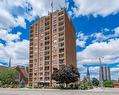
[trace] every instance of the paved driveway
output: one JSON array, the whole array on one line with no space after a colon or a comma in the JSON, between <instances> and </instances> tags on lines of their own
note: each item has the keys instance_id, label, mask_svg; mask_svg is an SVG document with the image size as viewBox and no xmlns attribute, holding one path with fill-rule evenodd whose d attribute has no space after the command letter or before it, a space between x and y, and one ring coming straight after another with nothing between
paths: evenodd
<instances>
[{"instance_id":1,"label":"paved driveway","mask_svg":"<svg viewBox=\"0 0 119 95\"><path fill-rule=\"evenodd\" d=\"M0 95L119 95L119 89L102 89L104 90L100 89L97 89L85 91L79 90L62 90L48 89L14 89L6 88L8 89L4 88L0 88Z\"/></svg>"}]
</instances>

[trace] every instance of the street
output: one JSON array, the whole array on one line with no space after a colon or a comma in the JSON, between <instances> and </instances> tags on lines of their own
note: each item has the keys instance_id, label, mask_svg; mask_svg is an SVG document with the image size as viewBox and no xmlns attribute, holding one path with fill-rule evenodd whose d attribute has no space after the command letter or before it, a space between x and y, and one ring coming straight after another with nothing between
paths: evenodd
<instances>
[{"instance_id":1,"label":"street","mask_svg":"<svg viewBox=\"0 0 119 95\"><path fill-rule=\"evenodd\" d=\"M119 89L115 89L111 88L107 89L108 88L104 89L99 89L87 90L83 91L85 90L66 90L52 89L29 89L25 88L21 89L16 89L12 88L14 89L8 88L0 88L0 95L119 95Z\"/></svg>"}]
</instances>

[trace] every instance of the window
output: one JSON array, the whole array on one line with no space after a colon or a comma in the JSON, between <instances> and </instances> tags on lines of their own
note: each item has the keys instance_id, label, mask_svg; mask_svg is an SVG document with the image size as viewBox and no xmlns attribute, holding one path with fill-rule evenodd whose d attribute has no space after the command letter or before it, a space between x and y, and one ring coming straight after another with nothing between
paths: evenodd
<instances>
[{"instance_id":1,"label":"window","mask_svg":"<svg viewBox=\"0 0 119 95\"><path fill-rule=\"evenodd\" d=\"M56 23L54 26L53 24L53 29L56 28Z\"/></svg>"},{"instance_id":2,"label":"window","mask_svg":"<svg viewBox=\"0 0 119 95\"><path fill-rule=\"evenodd\" d=\"M59 54L59 58L63 58L64 56L64 54Z\"/></svg>"},{"instance_id":3,"label":"window","mask_svg":"<svg viewBox=\"0 0 119 95\"><path fill-rule=\"evenodd\" d=\"M47 45L51 42L47 41L46 40L45 45Z\"/></svg>"},{"instance_id":4,"label":"window","mask_svg":"<svg viewBox=\"0 0 119 95\"><path fill-rule=\"evenodd\" d=\"M40 77L40 80L43 80L43 77Z\"/></svg>"},{"instance_id":5,"label":"window","mask_svg":"<svg viewBox=\"0 0 119 95\"><path fill-rule=\"evenodd\" d=\"M48 79L49 81L49 77L45 77L46 82Z\"/></svg>"},{"instance_id":6,"label":"window","mask_svg":"<svg viewBox=\"0 0 119 95\"><path fill-rule=\"evenodd\" d=\"M54 29L53 31L54 33L57 32L57 29Z\"/></svg>"},{"instance_id":7,"label":"window","mask_svg":"<svg viewBox=\"0 0 119 95\"><path fill-rule=\"evenodd\" d=\"M62 22L59 22L59 26L63 25L64 24L63 20Z\"/></svg>"},{"instance_id":8,"label":"window","mask_svg":"<svg viewBox=\"0 0 119 95\"><path fill-rule=\"evenodd\" d=\"M53 48L53 50L54 55L57 51L56 47L54 50Z\"/></svg>"},{"instance_id":9,"label":"window","mask_svg":"<svg viewBox=\"0 0 119 95\"><path fill-rule=\"evenodd\" d=\"M43 61L43 57L40 57L40 61Z\"/></svg>"},{"instance_id":10,"label":"window","mask_svg":"<svg viewBox=\"0 0 119 95\"><path fill-rule=\"evenodd\" d=\"M48 50L49 48L49 46L45 47L45 50Z\"/></svg>"},{"instance_id":11,"label":"window","mask_svg":"<svg viewBox=\"0 0 119 95\"><path fill-rule=\"evenodd\" d=\"M43 69L43 67L40 67L40 71L44 70Z\"/></svg>"},{"instance_id":12,"label":"window","mask_svg":"<svg viewBox=\"0 0 119 95\"><path fill-rule=\"evenodd\" d=\"M49 36L44 38L46 39L44 40L49 40Z\"/></svg>"},{"instance_id":13,"label":"window","mask_svg":"<svg viewBox=\"0 0 119 95\"><path fill-rule=\"evenodd\" d=\"M59 51L60 53L64 52L64 48L60 48Z\"/></svg>"},{"instance_id":14,"label":"window","mask_svg":"<svg viewBox=\"0 0 119 95\"><path fill-rule=\"evenodd\" d=\"M45 55L49 55L49 51L45 51Z\"/></svg>"},{"instance_id":15,"label":"window","mask_svg":"<svg viewBox=\"0 0 119 95\"><path fill-rule=\"evenodd\" d=\"M59 43L59 47L63 47L64 45L64 43Z\"/></svg>"},{"instance_id":16,"label":"window","mask_svg":"<svg viewBox=\"0 0 119 95\"><path fill-rule=\"evenodd\" d=\"M49 66L47 66L46 65L45 70L49 70Z\"/></svg>"},{"instance_id":17,"label":"window","mask_svg":"<svg viewBox=\"0 0 119 95\"><path fill-rule=\"evenodd\" d=\"M49 72L45 72L45 75L48 76L49 74Z\"/></svg>"},{"instance_id":18,"label":"window","mask_svg":"<svg viewBox=\"0 0 119 95\"><path fill-rule=\"evenodd\" d=\"M45 32L45 36L49 34L49 30L48 32Z\"/></svg>"},{"instance_id":19,"label":"window","mask_svg":"<svg viewBox=\"0 0 119 95\"><path fill-rule=\"evenodd\" d=\"M41 71L40 76L43 76L43 72L42 73Z\"/></svg>"},{"instance_id":20,"label":"window","mask_svg":"<svg viewBox=\"0 0 119 95\"><path fill-rule=\"evenodd\" d=\"M59 42L63 41L65 39L63 38L59 38Z\"/></svg>"},{"instance_id":21,"label":"window","mask_svg":"<svg viewBox=\"0 0 119 95\"><path fill-rule=\"evenodd\" d=\"M53 58L56 59L57 57L57 55L53 55Z\"/></svg>"},{"instance_id":22,"label":"window","mask_svg":"<svg viewBox=\"0 0 119 95\"><path fill-rule=\"evenodd\" d=\"M59 31L63 31L64 29L64 27L60 27L59 30Z\"/></svg>"},{"instance_id":23,"label":"window","mask_svg":"<svg viewBox=\"0 0 119 95\"><path fill-rule=\"evenodd\" d=\"M65 18L62 16L60 18L59 16L59 21L61 21Z\"/></svg>"},{"instance_id":24,"label":"window","mask_svg":"<svg viewBox=\"0 0 119 95\"><path fill-rule=\"evenodd\" d=\"M40 56L43 56L43 52L40 52Z\"/></svg>"},{"instance_id":25,"label":"window","mask_svg":"<svg viewBox=\"0 0 119 95\"><path fill-rule=\"evenodd\" d=\"M53 60L53 64L57 64L57 60Z\"/></svg>"},{"instance_id":26,"label":"window","mask_svg":"<svg viewBox=\"0 0 119 95\"><path fill-rule=\"evenodd\" d=\"M59 59L59 63L62 64L64 63L64 59Z\"/></svg>"},{"instance_id":27,"label":"window","mask_svg":"<svg viewBox=\"0 0 119 95\"><path fill-rule=\"evenodd\" d=\"M53 20L53 24L56 24L56 20Z\"/></svg>"},{"instance_id":28,"label":"window","mask_svg":"<svg viewBox=\"0 0 119 95\"><path fill-rule=\"evenodd\" d=\"M45 61L45 65L48 65L50 62L49 61Z\"/></svg>"},{"instance_id":29,"label":"window","mask_svg":"<svg viewBox=\"0 0 119 95\"><path fill-rule=\"evenodd\" d=\"M49 26L45 28L45 30L49 30L51 28Z\"/></svg>"},{"instance_id":30,"label":"window","mask_svg":"<svg viewBox=\"0 0 119 95\"><path fill-rule=\"evenodd\" d=\"M44 26L47 26L51 23L48 22L44 24L46 25Z\"/></svg>"},{"instance_id":31,"label":"window","mask_svg":"<svg viewBox=\"0 0 119 95\"><path fill-rule=\"evenodd\" d=\"M59 36L63 36L64 34L65 33L61 32L60 31Z\"/></svg>"},{"instance_id":32,"label":"window","mask_svg":"<svg viewBox=\"0 0 119 95\"><path fill-rule=\"evenodd\" d=\"M43 43L40 43L40 46L43 46Z\"/></svg>"},{"instance_id":33,"label":"window","mask_svg":"<svg viewBox=\"0 0 119 95\"><path fill-rule=\"evenodd\" d=\"M45 60L49 60L51 58L49 56L45 56Z\"/></svg>"}]
</instances>

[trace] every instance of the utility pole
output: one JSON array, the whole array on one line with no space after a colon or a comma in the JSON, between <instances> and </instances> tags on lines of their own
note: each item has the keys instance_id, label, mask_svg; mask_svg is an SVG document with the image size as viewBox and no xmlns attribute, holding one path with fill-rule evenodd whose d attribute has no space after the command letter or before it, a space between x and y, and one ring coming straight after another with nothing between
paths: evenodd
<instances>
[{"instance_id":1,"label":"utility pole","mask_svg":"<svg viewBox=\"0 0 119 95\"><path fill-rule=\"evenodd\" d=\"M101 57L99 57L99 62L100 66L99 71L99 79L101 88L103 88L103 67L101 66L102 62Z\"/></svg>"}]
</instances>

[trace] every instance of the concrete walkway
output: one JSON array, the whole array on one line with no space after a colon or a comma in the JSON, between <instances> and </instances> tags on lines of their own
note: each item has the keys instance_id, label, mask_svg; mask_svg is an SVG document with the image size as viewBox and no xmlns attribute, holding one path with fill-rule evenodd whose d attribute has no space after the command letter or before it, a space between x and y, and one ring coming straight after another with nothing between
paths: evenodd
<instances>
[{"instance_id":1,"label":"concrete walkway","mask_svg":"<svg viewBox=\"0 0 119 95\"><path fill-rule=\"evenodd\" d=\"M29 89L25 88L21 89L16 89L12 88L14 89L8 88L0 88L0 95L119 95L119 89L110 88L102 89L97 88L99 89L87 90L66 90L52 89Z\"/></svg>"}]
</instances>

